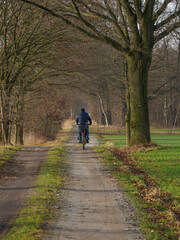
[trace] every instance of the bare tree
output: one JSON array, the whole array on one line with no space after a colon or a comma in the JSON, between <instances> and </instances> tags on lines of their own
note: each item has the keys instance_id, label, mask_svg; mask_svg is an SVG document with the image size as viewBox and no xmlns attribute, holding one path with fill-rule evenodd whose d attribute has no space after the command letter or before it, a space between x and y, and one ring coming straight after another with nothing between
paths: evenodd
<instances>
[{"instance_id":1,"label":"bare tree","mask_svg":"<svg viewBox=\"0 0 180 240\"><path fill-rule=\"evenodd\" d=\"M2 29L0 33L0 53L1 57L0 70L0 77L1 113L2 141L6 144L11 143L11 133L12 125L16 125L16 143L23 144L23 113L25 96L28 91L32 91L32 85L46 76L47 78L51 69L51 61L56 51L55 47L51 46L64 37L63 34L50 20L45 26L44 21L47 14L45 13L39 13L38 9L33 7L29 8L25 3L18 4L17 2L12 4L12 0L6 0L1 3L0 15L1 19Z\"/></svg>"},{"instance_id":2,"label":"bare tree","mask_svg":"<svg viewBox=\"0 0 180 240\"><path fill-rule=\"evenodd\" d=\"M178 124L178 117L176 117L178 112L178 106L180 102L179 90L180 86L179 79L179 70L178 63L179 49L178 42L174 42L177 43L173 45L173 40L172 36L167 38L160 44L154 50L149 80L149 98L150 114L150 118L152 126L172 127L174 123ZM178 41L178 38L174 39Z\"/></svg>"},{"instance_id":3,"label":"bare tree","mask_svg":"<svg viewBox=\"0 0 180 240\"><path fill-rule=\"evenodd\" d=\"M4 29L0 37L1 43L1 47L0 52L2 57L1 68L1 81L0 85L1 103L2 141L6 144L11 143L11 132L13 121L13 109L14 101L12 101L14 90L23 96L22 89L23 91L23 84L26 80L21 77L26 68L26 75L31 67L31 79L35 71L37 76L39 71L37 67L33 66L35 50L37 51L41 40L42 42L42 37L38 39L37 37L41 24L42 24L43 14L39 15L38 11L33 12L27 11L25 15L24 11L24 4L12 4L12 0L7 0L2 3L0 14L3 21L4 19ZM20 103L20 98L17 99L16 105ZM28 17L32 18L30 22L28 21ZM22 96L21 99L22 102Z\"/></svg>"},{"instance_id":4,"label":"bare tree","mask_svg":"<svg viewBox=\"0 0 180 240\"><path fill-rule=\"evenodd\" d=\"M93 0L80 0L58 1L59 5L58 10L41 5L38 1L22 0L21 1L32 4L48 12L55 17L59 18L67 24L77 29L90 37L108 44L119 51L123 52L127 61L128 69L130 112L129 118L130 132L129 145L137 144L146 142L150 142L150 133L148 107L148 93L147 89L148 83L148 76L152 58L152 50L154 45L174 30L180 27L179 15L180 11L180 5L179 1L171 0L166 0L162 1L156 0L148 1L150 0L110 0L112 1L102 0L97 1Z\"/></svg>"}]
</instances>

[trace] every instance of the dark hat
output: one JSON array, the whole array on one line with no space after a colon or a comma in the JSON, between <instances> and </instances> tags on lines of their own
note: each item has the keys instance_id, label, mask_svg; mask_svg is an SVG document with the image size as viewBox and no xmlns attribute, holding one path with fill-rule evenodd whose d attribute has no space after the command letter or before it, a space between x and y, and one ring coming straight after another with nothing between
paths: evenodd
<instances>
[{"instance_id":1,"label":"dark hat","mask_svg":"<svg viewBox=\"0 0 180 240\"><path fill-rule=\"evenodd\" d=\"M85 112L85 109L83 108L80 110L83 112Z\"/></svg>"}]
</instances>

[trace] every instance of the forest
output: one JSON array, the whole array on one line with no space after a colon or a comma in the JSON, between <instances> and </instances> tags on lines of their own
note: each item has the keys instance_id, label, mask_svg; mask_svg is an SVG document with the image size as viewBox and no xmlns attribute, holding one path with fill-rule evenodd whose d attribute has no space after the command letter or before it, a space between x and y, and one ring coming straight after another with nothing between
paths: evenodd
<instances>
[{"instance_id":1,"label":"forest","mask_svg":"<svg viewBox=\"0 0 180 240\"><path fill-rule=\"evenodd\" d=\"M165 240L179 240L180 232L180 206L179 202L180 156L180 0L2 0L0 4L0 240L70 239L103 240L107 239L120 240L130 239ZM78 122L84 126L76 126L76 117L83 107L89 115L82 111L88 122L92 118L92 126L86 126L86 121Z\"/></svg>"},{"instance_id":2,"label":"forest","mask_svg":"<svg viewBox=\"0 0 180 240\"><path fill-rule=\"evenodd\" d=\"M30 141L54 139L64 120L69 118L74 119L83 106L90 113L94 123L107 126L115 126L119 128L131 128L131 133L127 133L130 138L129 142L131 146L137 142L130 139L137 130L133 130L135 116L133 112L135 100L128 101L128 97L136 99L133 94L137 87L131 83L131 78L136 79L135 72L130 72L131 67L128 58L128 51L133 51L134 32L129 32L130 42L130 47L125 47L125 38L118 40L121 36L123 28L119 28L119 38L112 36L118 34L110 24L104 27L104 22L107 16L107 22L114 19L113 23L117 26L113 0L103 6L104 16L100 10L101 0L94 7L79 1L68 1L62 4L55 1L51 4L45 1L36 2L7 0L0 3L0 90L1 99L0 104L1 110L0 115L1 123L0 136L2 144L26 144ZM153 7L158 15L154 29L158 30L157 39L150 48L152 49L152 57L150 66L148 75L147 90L141 90L147 95L148 109L148 116L146 110L141 109L138 118L140 122L145 120L139 118L144 114L151 128L169 128L173 130L180 126L180 84L179 77L180 73L179 6L178 1L166 1L160 6L160 1L152 1L154 5L147 4L147 10ZM120 17L128 22L130 31L132 31L130 21L126 7L136 8L138 17L138 8L135 1L128 6L122 2L120 7L125 10L119 12L125 15ZM66 7L72 5L74 10L68 12L71 17L62 18L61 11ZM141 135L142 141L149 141L148 126L143 126L147 131L146 137ZM88 12L93 15L84 19L79 12ZM96 23L101 29L101 34L92 28ZM90 19L92 20L90 31L86 30ZM172 2L173 7L167 8L168 2ZM142 46L145 41L142 33ZM94 19L98 15L98 24ZM81 23L84 21L85 28Z\"/></svg>"}]
</instances>

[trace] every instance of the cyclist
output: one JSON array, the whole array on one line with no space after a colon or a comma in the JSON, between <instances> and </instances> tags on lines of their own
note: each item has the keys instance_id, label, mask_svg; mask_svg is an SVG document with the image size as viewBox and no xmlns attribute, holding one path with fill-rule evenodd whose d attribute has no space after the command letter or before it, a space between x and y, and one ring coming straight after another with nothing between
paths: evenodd
<instances>
[{"instance_id":1,"label":"cyclist","mask_svg":"<svg viewBox=\"0 0 180 240\"><path fill-rule=\"evenodd\" d=\"M81 135L80 125L87 125L86 133L88 134L86 135L87 137L88 143L89 141L89 126L86 124L88 124L88 121L91 126L92 122L92 121L88 113L84 111L86 110L83 107L80 112L78 114L76 120L77 125L79 125L78 130L78 136L79 144L82 140L81 137L82 133Z\"/></svg>"}]
</instances>

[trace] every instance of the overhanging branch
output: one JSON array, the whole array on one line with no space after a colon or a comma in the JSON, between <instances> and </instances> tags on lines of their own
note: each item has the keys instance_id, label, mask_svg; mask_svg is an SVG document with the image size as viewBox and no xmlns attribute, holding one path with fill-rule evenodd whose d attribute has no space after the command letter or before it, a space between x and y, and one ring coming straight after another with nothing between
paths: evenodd
<instances>
[{"instance_id":1,"label":"overhanging branch","mask_svg":"<svg viewBox=\"0 0 180 240\"><path fill-rule=\"evenodd\" d=\"M86 27L90 29L91 31L91 32L82 27L79 26L75 24L74 23L63 16L46 7L35 2L30 0L19 0L21 1L35 6L47 12L53 16L60 19L66 23L66 24L71 26L79 31L84 34L94 39L99 41L104 42L110 45L114 48L118 50L126 53L128 52L128 48L123 48L122 45L110 37L104 34L103 34L99 31L91 24L86 20L83 18L74 0L72 0L72 2L77 12L78 18L79 16L80 21L84 23Z\"/></svg>"},{"instance_id":2,"label":"overhanging branch","mask_svg":"<svg viewBox=\"0 0 180 240\"><path fill-rule=\"evenodd\" d=\"M159 9L154 15L153 19L156 20L165 10L170 2L172 2L172 0L165 0L164 2Z\"/></svg>"},{"instance_id":3,"label":"overhanging branch","mask_svg":"<svg viewBox=\"0 0 180 240\"><path fill-rule=\"evenodd\" d=\"M154 27L154 30L157 30L164 26L165 26L165 24L169 23L169 22L178 16L180 16L180 10L171 15L167 18L158 24Z\"/></svg>"},{"instance_id":4,"label":"overhanging branch","mask_svg":"<svg viewBox=\"0 0 180 240\"><path fill-rule=\"evenodd\" d=\"M180 27L180 22L177 22L175 23L170 26L165 30L158 35L154 38L154 44L161 40L162 39L174 30Z\"/></svg>"}]
</instances>

